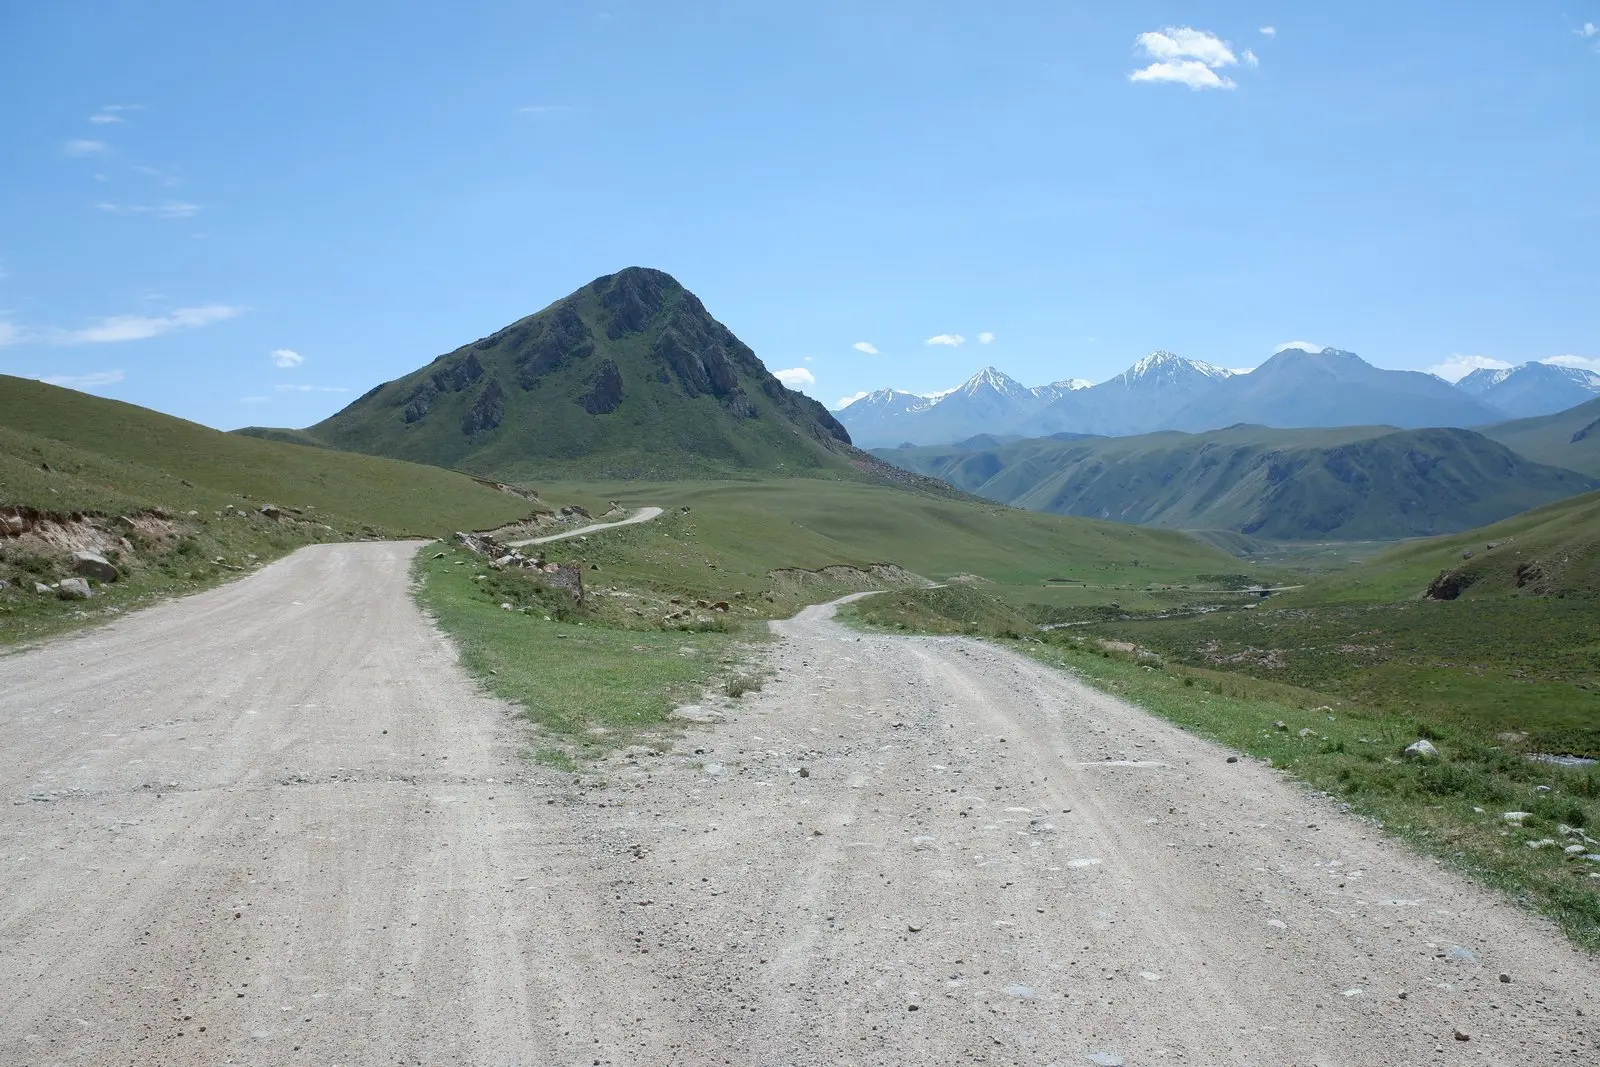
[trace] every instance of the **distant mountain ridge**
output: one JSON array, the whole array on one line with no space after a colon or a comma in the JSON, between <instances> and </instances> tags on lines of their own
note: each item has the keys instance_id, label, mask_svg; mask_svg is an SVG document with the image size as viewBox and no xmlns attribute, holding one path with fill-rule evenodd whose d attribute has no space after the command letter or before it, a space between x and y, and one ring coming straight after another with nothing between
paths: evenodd
<instances>
[{"instance_id":1,"label":"distant mountain ridge","mask_svg":"<svg viewBox=\"0 0 1600 1067\"><path fill-rule=\"evenodd\" d=\"M1078 378L1029 389L994 368L986 368L955 390L923 396L882 389L835 412L857 442L866 447L942 444L980 434L1044 437L1065 434L1117 437L1174 429L1197 433L1243 423L1296 428L1383 424L1408 429L1431 427L1483 427L1514 417L1552 413L1600 395L1600 374L1552 364L1532 363L1504 370L1479 370L1454 385L1430 373L1379 369L1352 352L1330 347L1312 351L1298 346L1281 349L1252 372L1236 372L1162 350L1148 354L1118 376L1093 386Z\"/></svg>"},{"instance_id":2,"label":"distant mountain ridge","mask_svg":"<svg viewBox=\"0 0 1600 1067\"><path fill-rule=\"evenodd\" d=\"M1167 432L1119 438L1089 437L1076 440L1028 439L1005 443L981 436L960 446L878 450L877 455L910 471L944 479L956 488L1007 504L1048 512L1183 529L1227 530L1272 540L1386 540L1453 532L1495 521L1535 506L1600 487L1600 479L1531 461L1473 431L1458 429L1397 430L1389 426L1284 430L1258 426L1238 426L1201 434Z\"/></svg>"},{"instance_id":3,"label":"distant mountain ridge","mask_svg":"<svg viewBox=\"0 0 1600 1067\"><path fill-rule=\"evenodd\" d=\"M1515 367L1499 369L1484 368L1474 371L1456 383L1458 389L1489 404L1511 418L1525 418L1557 413L1600 396L1600 375L1586 369L1539 362L1528 362Z\"/></svg>"}]
</instances>

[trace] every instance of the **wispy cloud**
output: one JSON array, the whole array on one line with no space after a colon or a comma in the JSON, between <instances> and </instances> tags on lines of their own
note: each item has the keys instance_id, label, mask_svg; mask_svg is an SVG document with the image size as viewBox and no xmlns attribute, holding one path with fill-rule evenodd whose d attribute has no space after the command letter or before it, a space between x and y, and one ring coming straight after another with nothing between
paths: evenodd
<instances>
[{"instance_id":1,"label":"wispy cloud","mask_svg":"<svg viewBox=\"0 0 1600 1067\"><path fill-rule=\"evenodd\" d=\"M295 384L279 384L274 387L279 392L326 393L342 393L349 392L349 388Z\"/></svg>"},{"instance_id":2,"label":"wispy cloud","mask_svg":"<svg viewBox=\"0 0 1600 1067\"><path fill-rule=\"evenodd\" d=\"M1545 363L1559 366L1583 369L1591 371L1600 372L1600 358L1586 357L1569 354L1546 358L1539 361Z\"/></svg>"},{"instance_id":3,"label":"wispy cloud","mask_svg":"<svg viewBox=\"0 0 1600 1067\"><path fill-rule=\"evenodd\" d=\"M1456 382L1475 370L1484 369L1508 369L1513 365L1508 362L1490 357L1477 355L1452 354L1450 358L1426 369L1428 372L1448 381Z\"/></svg>"},{"instance_id":4,"label":"wispy cloud","mask_svg":"<svg viewBox=\"0 0 1600 1067\"><path fill-rule=\"evenodd\" d=\"M1242 53L1243 60L1249 65L1253 67L1259 66L1259 59L1253 51L1249 49L1245 49Z\"/></svg>"},{"instance_id":5,"label":"wispy cloud","mask_svg":"<svg viewBox=\"0 0 1600 1067\"><path fill-rule=\"evenodd\" d=\"M163 186L171 188L182 184L181 178L171 169L165 169L145 164L138 164L131 167L134 172L146 177L159 179Z\"/></svg>"},{"instance_id":6,"label":"wispy cloud","mask_svg":"<svg viewBox=\"0 0 1600 1067\"><path fill-rule=\"evenodd\" d=\"M73 158L80 158L104 154L109 151L108 145L102 141L90 139L75 139L65 142L62 147L64 154Z\"/></svg>"},{"instance_id":7,"label":"wispy cloud","mask_svg":"<svg viewBox=\"0 0 1600 1067\"><path fill-rule=\"evenodd\" d=\"M983 345L987 345L993 343L997 337L993 332L985 331L978 334L978 342Z\"/></svg>"},{"instance_id":8,"label":"wispy cloud","mask_svg":"<svg viewBox=\"0 0 1600 1067\"><path fill-rule=\"evenodd\" d=\"M880 350L870 342L866 341L859 341L854 343L851 347L860 352L871 355L876 355L880 354Z\"/></svg>"},{"instance_id":9,"label":"wispy cloud","mask_svg":"<svg viewBox=\"0 0 1600 1067\"><path fill-rule=\"evenodd\" d=\"M773 371L773 375L787 387L793 389L798 389L804 386L815 385L816 380L813 374L809 369L801 367Z\"/></svg>"},{"instance_id":10,"label":"wispy cloud","mask_svg":"<svg viewBox=\"0 0 1600 1067\"><path fill-rule=\"evenodd\" d=\"M197 307L179 308L166 315L154 316L116 316L102 319L94 325L74 330L52 329L42 332L43 339L53 345L78 345L127 342L152 338L175 331L200 327L233 318L244 312L243 308L224 305L206 305Z\"/></svg>"},{"instance_id":11,"label":"wispy cloud","mask_svg":"<svg viewBox=\"0 0 1600 1067\"><path fill-rule=\"evenodd\" d=\"M519 108L519 113L528 114L547 114L572 112L574 107L566 105L527 105Z\"/></svg>"},{"instance_id":12,"label":"wispy cloud","mask_svg":"<svg viewBox=\"0 0 1600 1067\"><path fill-rule=\"evenodd\" d=\"M270 396L246 396L240 398L240 403L253 404L266 403L270 402Z\"/></svg>"},{"instance_id":13,"label":"wispy cloud","mask_svg":"<svg viewBox=\"0 0 1600 1067\"><path fill-rule=\"evenodd\" d=\"M1233 80L1216 72L1222 68L1236 65L1240 61L1228 44L1213 34L1188 27L1169 27L1163 30L1143 33L1136 38L1136 50L1153 62L1129 75L1131 82L1142 82L1183 84L1194 90L1237 88Z\"/></svg>"},{"instance_id":14,"label":"wispy cloud","mask_svg":"<svg viewBox=\"0 0 1600 1067\"><path fill-rule=\"evenodd\" d=\"M20 343L25 339L24 331L13 323L0 319L0 348Z\"/></svg>"},{"instance_id":15,"label":"wispy cloud","mask_svg":"<svg viewBox=\"0 0 1600 1067\"><path fill-rule=\"evenodd\" d=\"M304 357L296 351L288 349L278 349L270 351L269 356L274 366L280 368L290 368L297 367L304 363Z\"/></svg>"},{"instance_id":16,"label":"wispy cloud","mask_svg":"<svg viewBox=\"0 0 1600 1067\"><path fill-rule=\"evenodd\" d=\"M47 384L75 389L89 389L118 384L124 380L126 374L121 370L112 370L81 375L63 375L41 376L37 379Z\"/></svg>"},{"instance_id":17,"label":"wispy cloud","mask_svg":"<svg viewBox=\"0 0 1600 1067\"><path fill-rule=\"evenodd\" d=\"M1585 22L1582 26L1572 32L1583 38L1592 38L1600 34L1600 26L1592 22Z\"/></svg>"},{"instance_id":18,"label":"wispy cloud","mask_svg":"<svg viewBox=\"0 0 1600 1067\"><path fill-rule=\"evenodd\" d=\"M127 204L109 201L102 201L94 204L98 210L111 214L130 216L147 215L163 219L174 220L192 218L199 214L202 209L200 205L183 201L168 201L155 205Z\"/></svg>"},{"instance_id":19,"label":"wispy cloud","mask_svg":"<svg viewBox=\"0 0 1600 1067\"><path fill-rule=\"evenodd\" d=\"M869 395L868 391L863 390L852 395L840 398L834 406L834 410L841 410L847 407L853 403Z\"/></svg>"},{"instance_id":20,"label":"wispy cloud","mask_svg":"<svg viewBox=\"0 0 1600 1067\"><path fill-rule=\"evenodd\" d=\"M962 335L956 334L940 334L927 339L926 344L932 346L941 346L958 347L965 343L965 339Z\"/></svg>"},{"instance_id":21,"label":"wispy cloud","mask_svg":"<svg viewBox=\"0 0 1600 1067\"><path fill-rule=\"evenodd\" d=\"M127 112L143 110L143 105L135 104L113 104L101 106L93 115L89 116L88 122L95 124L119 124L126 121L123 115Z\"/></svg>"},{"instance_id":22,"label":"wispy cloud","mask_svg":"<svg viewBox=\"0 0 1600 1067\"><path fill-rule=\"evenodd\" d=\"M1279 344L1273 351L1277 353L1292 349L1313 353L1321 352L1325 346L1308 341L1298 340Z\"/></svg>"},{"instance_id":23,"label":"wispy cloud","mask_svg":"<svg viewBox=\"0 0 1600 1067\"><path fill-rule=\"evenodd\" d=\"M1262 26L1259 31L1263 35L1272 38L1276 36L1277 30L1275 26L1269 25L1265 26Z\"/></svg>"}]
</instances>

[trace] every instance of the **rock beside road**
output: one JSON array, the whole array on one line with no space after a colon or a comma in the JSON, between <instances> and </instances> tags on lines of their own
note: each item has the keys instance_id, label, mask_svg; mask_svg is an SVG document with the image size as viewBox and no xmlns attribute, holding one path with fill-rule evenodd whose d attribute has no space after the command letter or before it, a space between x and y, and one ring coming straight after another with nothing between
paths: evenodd
<instances>
[{"instance_id":1,"label":"rock beside road","mask_svg":"<svg viewBox=\"0 0 1600 1067\"><path fill-rule=\"evenodd\" d=\"M58 598L64 600L83 600L90 599L94 592L85 578L68 578L63 580L55 587L55 592Z\"/></svg>"},{"instance_id":2,"label":"rock beside road","mask_svg":"<svg viewBox=\"0 0 1600 1067\"><path fill-rule=\"evenodd\" d=\"M102 556L88 551L77 551L73 557L73 570L81 577L94 579L103 583L113 583L121 576L116 567Z\"/></svg>"}]
</instances>

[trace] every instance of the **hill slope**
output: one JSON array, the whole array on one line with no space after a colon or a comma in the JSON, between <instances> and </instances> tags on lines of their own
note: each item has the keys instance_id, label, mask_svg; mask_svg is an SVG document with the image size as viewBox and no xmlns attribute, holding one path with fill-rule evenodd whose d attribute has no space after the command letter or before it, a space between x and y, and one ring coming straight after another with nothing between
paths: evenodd
<instances>
[{"instance_id":1,"label":"hill slope","mask_svg":"<svg viewBox=\"0 0 1600 1067\"><path fill-rule=\"evenodd\" d=\"M1449 532L1488 523L1524 509L1597 487L1594 478L1531 462L1478 434L1463 429L1396 431L1384 427L1286 431L1248 425L1199 435L1170 432L1127 438L1033 439L998 447L882 450L878 456L918 473L943 478L960 490L1035 510L1175 528L1230 530L1271 540L1387 540Z\"/></svg>"},{"instance_id":2,"label":"hill slope","mask_svg":"<svg viewBox=\"0 0 1600 1067\"><path fill-rule=\"evenodd\" d=\"M1543 463L1564 467L1600 478L1600 397L1572 408L1552 414L1498 423L1482 429L1484 434L1521 454Z\"/></svg>"},{"instance_id":3,"label":"hill slope","mask_svg":"<svg viewBox=\"0 0 1600 1067\"><path fill-rule=\"evenodd\" d=\"M710 315L698 299L665 272L634 267L599 279L538 312L363 395L347 408L305 432L339 449L378 454L511 479L580 474L628 477L716 474L743 471L851 471L849 433L818 403L781 385L749 348Z\"/></svg>"},{"instance_id":4,"label":"hill slope","mask_svg":"<svg viewBox=\"0 0 1600 1067\"><path fill-rule=\"evenodd\" d=\"M140 407L24 379L0 375L0 504L57 512L115 512L157 507L176 513L193 509L207 510L244 501L313 509L323 522L398 534L446 534L455 529L489 526L528 514L529 501L455 472L376 457L349 454L229 434Z\"/></svg>"}]
</instances>

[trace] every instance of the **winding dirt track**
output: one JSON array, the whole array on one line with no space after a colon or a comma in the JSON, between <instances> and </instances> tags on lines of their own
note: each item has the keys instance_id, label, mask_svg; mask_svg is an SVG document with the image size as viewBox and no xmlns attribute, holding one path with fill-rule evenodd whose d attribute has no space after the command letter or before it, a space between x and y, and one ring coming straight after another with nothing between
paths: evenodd
<instances>
[{"instance_id":1,"label":"winding dirt track","mask_svg":"<svg viewBox=\"0 0 1600 1067\"><path fill-rule=\"evenodd\" d=\"M1593 1064L1600 969L1546 926L1418 858L1260 768L1026 660L964 639L855 636L815 607L779 627L773 684L660 754L619 753L594 789L534 768L520 756L528 737L503 705L480 696L406 594L411 545L367 544L310 548L247 579L0 662L0 1011L0 1064L1128 1064Z\"/></svg>"}]
</instances>

